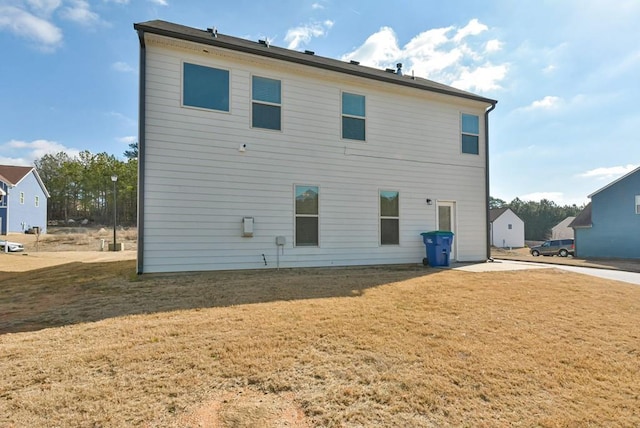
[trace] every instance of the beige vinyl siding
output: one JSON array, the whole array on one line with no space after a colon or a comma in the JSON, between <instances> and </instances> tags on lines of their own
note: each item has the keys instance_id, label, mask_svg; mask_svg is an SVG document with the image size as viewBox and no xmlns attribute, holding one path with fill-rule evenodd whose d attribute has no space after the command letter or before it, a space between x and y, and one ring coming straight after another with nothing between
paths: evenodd
<instances>
[{"instance_id":1,"label":"beige vinyl siding","mask_svg":"<svg viewBox=\"0 0 640 428\"><path fill-rule=\"evenodd\" d=\"M276 265L275 236L285 236L287 241L280 259L280 267L327 266L408 263L420 263L425 252L420 233L435 229L436 205L426 205L425 199L457 201L457 248L459 260L484 259L486 243L484 141L480 138L480 156L460 156L460 111L471 112L483 118L485 104L373 82L290 64L281 67L276 60L254 58L240 53L225 53L224 57L201 54L153 42L163 38L147 35L147 75L145 167L144 272L264 268L263 253L270 269ZM181 65L183 61L230 70L230 113L181 108ZM282 81L282 133L251 128L251 74L265 75ZM294 184L311 184L321 187L319 247L294 247ZM341 139L341 90L367 96L367 141L346 141ZM382 188L400 191L400 246L379 246L378 190ZM241 221L244 216L255 217L254 238L241 237ZM244 154L237 149L246 143Z\"/></svg>"}]
</instances>

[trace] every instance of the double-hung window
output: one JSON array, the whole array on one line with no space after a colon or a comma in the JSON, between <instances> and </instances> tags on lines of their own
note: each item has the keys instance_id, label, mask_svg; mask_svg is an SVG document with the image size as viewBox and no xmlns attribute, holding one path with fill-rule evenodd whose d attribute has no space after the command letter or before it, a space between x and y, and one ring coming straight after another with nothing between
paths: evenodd
<instances>
[{"instance_id":1,"label":"double-hung window","mask_svg":"<svg viewBox=\"0 0 640 428\"><path fill-rule=\"evenodd\" d=\"M358 140L365 141L366 133L366 121L365 96L343 92L342 95L342 138L345 139Z\"/></svg>"},{"instance_id":2,"label":"double-hung window","mask_svg":"<svg viewBox=\"0 0 640 428\"><path fill-rule=\"evenodd\" d=\"M185 62L183 65L183 98L182 102L184 106L229 112L229 71Z\"/></svg>"},{"instance_id":3,"label":"double-hung window","mask_svg":"<svg viewBox=\"0 0 640 428\"><path fill-rule=\"evenodd\" d=\"M319 246L319 188L316 186L307 186L295 185L295 246Z\"/></svg>"},{"instance_id":4,"label":"double-hung window","mask_svg":"<svg viewBox=\"0 0 640 428\"><path fill-rule=\"evenodd\" d=\"M462 153L473 154L479 154L479 117L475 115L463 114L461 115L462 145Z\"/></svg>"},{"instance_id":5,"label":"double-hung window","mask_svg":"<svg viewBox=\"0 0 640 428\"><path fill-rule=\"evenodd\" d=\"M281 81L263 77L253 76L252 81L252 127L276 130L281 130Z\"/></svg>"},{"instance_id":6,"label":"double-hung window","mask_svg":"<svg viewBox=\"0 0 640 428\"><path fill-rule=\"evenodd\" d=\"M19 197L20 195L19 201L20 199L20 204L24 204L25 198L24 192L20 192Z\"/></svg>"},{"instance_id":7,"label":"double-hung window","mask_svg":"<svg viewBox=\"0 0 640 428\"><path fill-rule=\"evenodd\" d=\"M35 207L39 207L39 196L36 195L35 198Z\"/></svg>"},{"instance_id":8,"label":"double-hung window","mask_svg":"<svg viewBox=\"0 0 640 428\"><path fill-rule=\"evenodd\" d=\"M399 191L380 191L379 194L380 216L380 241L381 245L399 245Z\"/></svg>"},{"instance_id":9,"label":"double-hung window","mask_svg":"<svg viewBox=\"0 0 640 428\"><path fill-rule=\"evenodd\" d=\"M640 195L636 195L635 198L635 212L636 214L640 214Z\"/></svg>"}]
</instances>

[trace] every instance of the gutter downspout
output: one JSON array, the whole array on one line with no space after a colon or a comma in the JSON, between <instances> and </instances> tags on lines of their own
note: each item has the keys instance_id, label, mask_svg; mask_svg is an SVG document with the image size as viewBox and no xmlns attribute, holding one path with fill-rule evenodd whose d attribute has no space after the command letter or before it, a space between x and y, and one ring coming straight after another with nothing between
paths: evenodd
<instances>
[{"instance_id":1,"label":"gutter downspout","mask_svg":"<svg viewBox=\"0 0 640 428\"><path fill-rule=\"evenodd\" d=\"M138 183L137 206L138 210L137 225L138 231L137 254L137 275L144 273L144 238L145 234L144 227L144 220L145 170L145 163L146 113L146 47L144 39L144 30L138 30L138 35L140 44L139 69L139 108L138 112L139 116L138 155Z\"/></svg>"},{"instance_id":2,"label":"gutter downspout","mask_svg":"<svg viewBox=\"0 0 640 428\"><path fill-rule=\"evenodd\" d=\"M486 238L486 260L491 260L491 234L489 221L490 217L490 208L489 203L490 199L489 178L489 113L495 109L497 102L496 100L485 112L485 170L485 187L486 193L485 197L486 203L486 223L487 227Z\"/></svg>"}]
</instances>

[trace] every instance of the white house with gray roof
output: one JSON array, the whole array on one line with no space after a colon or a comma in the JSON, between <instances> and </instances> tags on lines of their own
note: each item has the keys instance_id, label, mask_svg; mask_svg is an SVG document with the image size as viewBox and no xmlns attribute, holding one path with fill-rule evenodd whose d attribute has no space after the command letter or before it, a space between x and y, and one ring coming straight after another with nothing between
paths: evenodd
<instances>
[{"instance_id":1,"label":"white house with gray roof","mask_svg":"<svg viewBox=\"0 0 640 428\"><path fill-rule=\"evenodd\" d=\"M451 229L455 235L451 258L460 261L486 260L489 256L488 211L488 116L497 101L430 81L397 73L396 68L381 70L323 57L309 51L299 52L274 46L265 41L251 41L219 34L216 30L196 29L162 21L135 24L140 43L139 213L138 273L246 269L420 263L426 254L420 232Z\"/></svg>"},{"instance_id":2,"label":"white house with gray roof","mask_svg":"<svg viewBox=\"0 0 640 428\"><path fill-rule=\"evenodd\" d=\"M490 241L492 246L503 248L521 248L525 246L525 226L524 221L517 216L509 207L490 209L489 219L490 221Z\"/></svg>"}]
</instances>

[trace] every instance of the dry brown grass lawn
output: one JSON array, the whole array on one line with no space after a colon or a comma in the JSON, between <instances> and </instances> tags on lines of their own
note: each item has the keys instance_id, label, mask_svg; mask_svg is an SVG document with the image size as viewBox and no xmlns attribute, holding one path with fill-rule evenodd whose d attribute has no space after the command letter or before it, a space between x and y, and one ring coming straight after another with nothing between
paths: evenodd
<instances>
[{"instance_id":1,"label":"dry brown grass lawn","mask_svg":"<svg viewBox=\"0 0 640 428\"><path fill-rule=\"evenodd\" d=\"M270 426L508 427L640 426L640 287L551 270L485 273L409 268L317 269L149 277L136 282L130 262L64 265L33 272L0 274L0 425L12 427L33 426L208 426L237 427Z\"/></svg>"}]
</instances>

